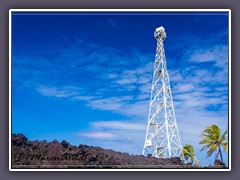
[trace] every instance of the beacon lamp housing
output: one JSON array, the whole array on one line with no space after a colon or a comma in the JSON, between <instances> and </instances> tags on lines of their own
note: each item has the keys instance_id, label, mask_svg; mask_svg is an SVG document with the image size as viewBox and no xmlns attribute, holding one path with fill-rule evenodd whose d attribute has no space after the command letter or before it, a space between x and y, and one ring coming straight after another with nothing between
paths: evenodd
<instances>
[{"instance_id":1,"label":"beacon lamp housing","mask_svg":"<svg viewBox=\"0 0 240 180\"><path fill-rule=\"evenodd\" d=\"M166 34L165 30L163 26L156 28L156 29L154 33L154 37L158 40L164 40L166 38Z\"/></svg>"}]
</instances>

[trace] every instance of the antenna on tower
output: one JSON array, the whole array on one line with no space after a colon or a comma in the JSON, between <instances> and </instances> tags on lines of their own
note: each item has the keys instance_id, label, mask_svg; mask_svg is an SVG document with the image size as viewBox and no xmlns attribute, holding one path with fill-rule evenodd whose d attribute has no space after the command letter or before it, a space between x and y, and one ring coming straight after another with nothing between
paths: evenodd
<instances>
[{"instance_id":1,"label":"antenna on tower","mask_svg":"<svg viewBox=\"0 0 240 180\"><path fill-rule=\"evenodd\" d=\"M154 157L160 158L181 157L182 147L178 131L175 114L172 97L170 85L169 75L167 71L167 68L163 42L166 38L166 33L164 27L160 27L155 29L154 36L157 41L156 55L155 60L153 76L150 101L148 121L147 128L146 136L142 155L146 155L150 154Z\"/></svg>"}]
</instances>

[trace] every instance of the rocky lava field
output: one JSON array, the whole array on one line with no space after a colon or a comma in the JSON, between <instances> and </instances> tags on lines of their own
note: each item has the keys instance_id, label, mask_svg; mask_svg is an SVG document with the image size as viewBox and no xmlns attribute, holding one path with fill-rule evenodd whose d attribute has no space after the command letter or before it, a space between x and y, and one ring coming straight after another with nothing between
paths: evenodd
<instances>
[{"instance_id":1,"label":"rocky lava field","mask_svg":"<svg viewBox=\"0 0 240 180\"><path fill-rule=\"evenodd\" d=\"M118 152L111 150L98 147L89 146L80 144L78 147L72 145L65 141L59 142L55 140L51 142L43 141L30 141L22 134L12 134L12 159L11 157L12 164L12 168L25 168L29 169L36 168L82 168L126 168L130 169L135 168L146 168L148 169L157 168L161 169L166 168L227 168L223 163L217 160L213 166L204 167L195 165L187 164L183 163L180 158L168 158L164 159L160 158L155 158L150 156L146 157L142 155L131 155L127 153Z\"/></svg>"}]
</instances>

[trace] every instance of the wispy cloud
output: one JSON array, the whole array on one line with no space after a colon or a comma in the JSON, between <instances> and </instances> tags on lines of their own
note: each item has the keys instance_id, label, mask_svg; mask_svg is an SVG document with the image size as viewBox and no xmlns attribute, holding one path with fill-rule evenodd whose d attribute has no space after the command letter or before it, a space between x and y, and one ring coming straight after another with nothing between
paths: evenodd
<instances>
[{"instance_id":1,"label":"wispy cloud","mask_svg":"<svg viewBox=\"0 0 240 180\"><path fill-rule=\"evenodd\" d=\"M92 107L93 109L108 110L115 111L119 111L124 105L124 99L123 101L120 97L116 98L118 97L112 97L108 98L95 100L88 102L88 106Z\"/></svg>"},{"instance_id":2,"label":"wispy cloud","mask_svg":"<svg viewBox=\"0 0 240 180\"><path fill-rule=\"evenodd\" d=\"M177 92L185 92L193 90L195 87L193 84L180 84L176 87L174 88L177 89Z\"/></svg>"},{"instance_id":3,"label":"wispy cloud","mask_svg":"<svg viewBox=\"0 0 240 180\"><path fill-rule=\"evenodd\" d=\"M215 66L222 68L227 66L228 61L226 61L228 58L228 46L224 45L215 45L215 46L202 49L203 48L192 51L194 52L189 53L189 60L196 63L213 62Z\"/></svg>"},{"instance_id":4,"label":"wispy cloud","mask_svg":"<svg viewBox=\"0 0 240 180\"><path fill-rule=\"evenodd\" d=\"M150 93L153 62L149 62L150 54L144 54L135 48L128 54L122 55L123 53L113 48L107 47L99 47L96 45L85 44L88 48L93 49L98 48L98 50L83 57L84 53L80 54L78 53L74 54L76 47L72 47L73 50L64 50L61 54L65 55L59 59L61 63L64 56L64 62L68 58L76 57L85 59L85 62L81 59L74 61L74 65L64 63L61 69L57 68L49 73L55 76L58 76L65 71L73 70L65 75L73 80L69 84L67 80L63 79L61 85L58 83L59 79L51 81L51 85L48 81L44 84L41 82L35 82L38 86L33 86L41 95L62 98L68 98L85 102L86 106L96 109L106 111L110 111L130 117L133 116L144 117L145 119L148 108ZM130 65L135 68L128 69L129 64L121 63L124 62L135 62L138 60L138 64ZM91 74L88 79L88 81L82 81L81 76L84 74ZM79 84L76 84L74 74L80 77ZM104 68L102 63L106 61L108 64L109 68ZM118 61L111 62L113 56L118 57ZM83 63L89 62L92 66L87 66ZM48 61L50 64L55 62ZM82 52L88 51L83 49ZM133 95L133 91L137 92Z\"/></svg>"},{"instance_id":5,"label":"wispy cloud","mask_svg":"<svg viewBox=\"0 0 240 180\"><path fill-rule=\"evenodd\" d=\"M131 101L133 97L131 96L123 96L121 97L113 97L101 99L93 100L87 102L87 106L92 107L90 108L97 109L107 111L111 111L127 116L132 117L130 116L139 117L143 117L145 118L148 111L149 100L141 100L137 101L135 100Z\"/></svg>"},{"instance_id":6,"label":"wispy cloud","mask_svg":"<svg viewBox=\"0 0 240 180\"><path fill-rule=\"evenodd\" d=\"M132 84L136 82L137 82L137 77L136 77L133 75L129 76L127 78L127 76L122 79L115 81L120 85L125 85Z\"/></svg>"},{"instance_id":7,"label":"wispy cloud","mask_svg":"<svg viewBox=\"0 0 240 180\"><path fill-rule=\"evenodd\" d=\"M95 122L94 122L89 123L93 126L101 128L115 129L116 131L116 129L121 130L121 129L126 130L138 130L143 131L143 130L145 131L146 130L146 126L144 124L136 123L127 122L119 121L97 121Z\"/></svg>"},{"instance_id":8,"label":"wispy cloud","mask_svg":"<svg viewBox=\"0 0 240 180\"><path fill-rule=\"evenodd\" d=\"M78 92L76 92L76 88L74 87L64 87L60 89L56 87L52 87L40 86L41 87L37 87L36 90L40 93L45 96L56 97L60 97L58 98L65 97L70 97L74 96L78 94Z\"/></svg>"},{"instance_id":9,"label":"wispy cloud","mask_svg":"<svg viewBox=\"0 0 240 180\"><path fill-rule=\"evenodd\" d=\"M90 133L77 133L77 135L83 136L91 138L96 138L103 139L116 137L111 133L107 132L92 132Z\"/></svg>"},{"instance_id":10,"label":"wispy cloud","mask_svg":"<svg viewBox=\"0 0 240 180\"><path fill-rule=\"evenodd\" d=\"M76 95L78 96L73 96L72 99L83 101L87 101L97 98L94 96L84 96Z\"/></svg>"},{"instance_id":11,"label":"wispy cloud","mask_svg":"<svg viewBox=\"0 0 240 180\"><path fill-rule=\"evenodd\" d=\"M146 127L145 124L140 123L138 122L134 122L131 120L124 120L120 121L112 120L100 121L90 122L89 125L89 132L85 133L78 133L78 135L83 136L89 141L94 142L95 145L99 145L102 147L109 149L113 149L119 151L133 153L132 150L134 148L138 155L142 150L142 146L144 142L144 139ZM101 133L104 132L103 134Z\"/></svg>"}]
</instances>

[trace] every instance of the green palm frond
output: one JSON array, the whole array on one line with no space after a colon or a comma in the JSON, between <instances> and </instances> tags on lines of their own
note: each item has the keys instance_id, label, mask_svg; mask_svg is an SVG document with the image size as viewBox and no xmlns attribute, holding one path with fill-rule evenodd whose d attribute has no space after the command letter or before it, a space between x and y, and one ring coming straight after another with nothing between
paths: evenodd
<instances>
[{"instance_id":1,"label":"green palm frond","mask_svg":"<svg viewBox=\"0 0 240 180\"><path fill-rule=\"evenodd\" d=\"M214 143L214 140L208 139L204 139L200 141L199 144L213 143Z\"/></svg>"},{"instance_id":2,"label":"green palm frond","mask_svg":"<svg viewBox=\"0 0 240 180\"><path fill-rule=\"evenodd\" d=\"M222 141L222 145L225 151L228 152L228 143L226 141Z\"/></svg>"},{"instance_id":3,"label":"green palm frond","mask_svg":"<svg viewBox=\"0 0 240 180\"><path fill-rule=\"evenodd\" d=\"M224 141L226 139L226 135L228 132L228 130L226 130L222 136L221 139L221 141Z\"/></svg>"},{"instance_id":4,"label":"green palm frond","mask_svg":"<svg viewBox=\"0 0 240 180\"><path fill-rule=\"evenodd\" d=\"M199 164L200 162L195 156L193 157L196 162L196 164Z\"/></svg>"},{"instance_id":5,"label":"green palm frond","mask_svg":"<svg viewBox=\"0 0 240 180\"><path fill-rule=\"evenodd\" d=\"M183 147L181 155L187 162L191 162L192 164L193 159L195 160L198 165L199 161L195 156L195 153L194 148L192 144L187 144Z\"/></svg>"},{"instance_id":6,"label":"green palm frond","mask_svg":"<svg viewBox=\"0 0 240 180\"><path fill-rule=\"evenodd\" d=\"M201 150L199 151L202 151L212 146L212 144L208 144L204 146L203 146Z\"/></svg>"},{"instance_id":7,"label":"green palm frond","mask_svg":"<svg viewBox=\"0 0 240 180\"><path fill-rule=\"evenodd\" d=\"M208 149L207 153L207 157L211 156L213 152L214 152L217 150L215 159L216 158L217 158L220 152L221 155L221 147L222 145L226 152L228 152L228 143L225 141L228 130L227 130L222 134L220 129L217 125L213 124L214 125L208 126L201 132L200 137L204 138L198 143L204 146L201 149L201 151Z\"/></svg>"},{"instance_id":8,"label":"green palm frond","mask_svg":"<svg viewBox=\"0 0 240 180\"><path fill-rule=\"evenodd\" d=\"M212 125L213 127L213 136L217 138L215 139L219 139L220 135L221 137L221 132L220 128L216 125Z\"/></svg>"},{"instance_id":9,"label":"green palm frond","mask_svg":"<svg viewBox=\"0 0 240 180\"><path fill-rule=\"evenodd\" d=\"M212 155L212 154L216 149L218 146L219 145L215 144L212 146L211 147L207 153L207 155L208 157Z\"/></svg>"}]
</instances>

